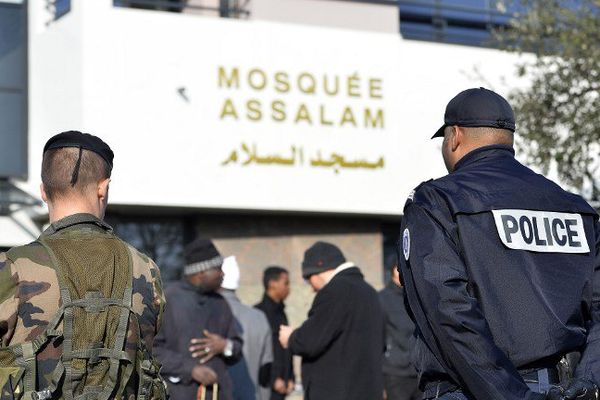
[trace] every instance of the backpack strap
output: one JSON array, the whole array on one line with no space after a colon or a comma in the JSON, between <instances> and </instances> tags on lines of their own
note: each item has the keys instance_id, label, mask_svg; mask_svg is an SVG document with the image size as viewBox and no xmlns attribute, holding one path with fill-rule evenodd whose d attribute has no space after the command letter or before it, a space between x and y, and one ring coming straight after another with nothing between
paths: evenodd
<instances>
[{"instance_id":1,"label":"backpack strap","mask_svg":"<svg viewBox=\"0 0 600 400\"><path fill-rule=\"evenodd\" d=\"M32 342L26 342L21 344L18 348L17 359L18 364L24 367L26 372L24 375L24 389L25 393L30 393L35 391L36 385L37 371L36 360L36 356Z\"/></svg>"},{"instance_id":2,"label":"backpack strap","mask_svg":"<svg viewBox=\"0 0 600 400\"><path fill-rule=\"evenodd\" d=\"M63 375L65 375L64 384L63 397L67 400L73 400L72 391L72 357L70 357L72 350L73 321L74 317L73 307L67 307L72 301L70 293L61 269L57 267L59 263L54 253L45 240L45 233L38 238L38 242L45 248L51 260L52 268L56 271L57 279L59 284L61 301L61 312L63 320L63 354L56 367L52 377L52 384L53 388L52 392L56 391L59 382ZM59 374L58 379L55 380Z\"/></svg>"},{"instance_id":3,"label":"backpack strap","mask_svg":"<svg viewBox=\"0 0 600 400\"><path fill-rule=\"evenodd\" d=\"M123 350L125 345L125 340L129 323L128 324L132 310L132 283L125 289L123 297L123 305L116 334L115 342L111 353L116 355L119 354L125 357L111 357L108 375L108 383L98 397L99 400L108 400L112 397L113 391L117 388L119 381L119 371L122 359L131 362L132 362ZM131 267L131 259L129 263ZM132 273L129 274L132 278Z\"/></svg>"}]
</instances>

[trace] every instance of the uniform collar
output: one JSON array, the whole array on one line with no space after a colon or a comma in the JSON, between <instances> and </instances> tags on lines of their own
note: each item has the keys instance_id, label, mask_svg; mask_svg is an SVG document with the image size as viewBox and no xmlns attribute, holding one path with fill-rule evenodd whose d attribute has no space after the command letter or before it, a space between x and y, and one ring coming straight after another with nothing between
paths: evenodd
<instances>
[{"instance_id":1,"label":"uniform collar","mask_svg":"<svg viewBox=\"0 0 600 400\"><path fill-rule=\"evenodd\" d=\"M484 158L488 157L501 156L505 156L509 153L513 158L515 154L514 148L509 145L504 145L499 144L495 145L484 146L479 148L472 151L467 154L460 160L456 164L453 172L457 171L461 168L474 163Z\"/></svg>"},{"instance_id":2,"label":"uniform collar","mask_svg":"<svg viewBox=\"0 0 600 400\"><path fill-rule=\"evenodd\" d=\"M112 232L113 228L109 225L95 216L91 214L85 213L77 213L79 214L74 214L61 219L53 223L45 230L44 229L43 235L51 235L61 230L78 225L84 224L97 226L108 232Z\"/></svg>"}]
</instances>

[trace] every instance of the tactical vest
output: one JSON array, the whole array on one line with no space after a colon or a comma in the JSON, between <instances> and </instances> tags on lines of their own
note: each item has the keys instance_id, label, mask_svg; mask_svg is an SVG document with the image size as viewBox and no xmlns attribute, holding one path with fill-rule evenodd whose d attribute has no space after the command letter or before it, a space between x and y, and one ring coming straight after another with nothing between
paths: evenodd
<instances>
[{"instance_id":1,"label":"tactical vest","mask_svg":"<svg viewBox=\"0 0 600 400\"><path fill-rule=\"evenodd\" d=\"M132 400L131 393L135 394L134 400L167 399L166 387L159 374L159 365L145 345L137 316L132 307L133 288L132 257L128 247L111 232L90 229L66 230L54 235L44 234L36 241L44 247L50 258L50 265L56 272L60 289L60 301L58 310L42 333L32 340L0 349L0 400L53 400L57 399L74 400L96 400L125 399L125 393L129 394L126 400ZM47 346L59 346L62 342L62 353L51 376L39 377L36 367L40 352ZM24 256L22 247L11 249L8 253L9 258L14 259ZM94 259L95 270L88 269L88 261ZM48 384L38 388L41 382Z\"/></svg>"}]
</instances>

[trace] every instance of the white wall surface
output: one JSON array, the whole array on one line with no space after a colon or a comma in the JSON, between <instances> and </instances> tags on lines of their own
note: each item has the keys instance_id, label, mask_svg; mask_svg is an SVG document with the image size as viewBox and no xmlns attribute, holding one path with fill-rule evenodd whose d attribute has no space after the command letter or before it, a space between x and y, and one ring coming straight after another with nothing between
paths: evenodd
<instances>
[{"instance_id":1,"label":"white wall surface","mask_svg":"<svg viewBox=\"0 0 600 400\"><path fill-rule=\"evenodd\" d=\"M399 34L399 16L398 7L393 5L381 5L348 1L322 0L251 0L248 5L251 13L250 18L254 20L260 20L331 27Z\"/></svg>"},{"instance_id":2,"label":"white wall surface","mask_svg":"<svg viewBox=\"0 0 600 400\"><path fill-rule=\"evenodd\" d=\"M101 136L116 153L111 196L112 204L181 206L204 208L274 210L399 215L408 192L422 181L445 174L437 142L428 139L442 123L445 105L459 90L484 85L505 94L509 88L501 79L512 76L515 59L498 51L458 46L405 41L398 35L255 21L243 21L112 7L111 0L73 1L72 12L50 25L36 21L30 28L30 191L36 194L42 146L50 136L66 129L78 129ZM320 81L322 76L339 77L345 92L330 97L319 86L315 94L306 94L293 85L288 93L279 93L273 85L274 73L283 72L294 78L306 71ZM219 87L219 66L229 71L236 66L240 73L240 89ZM245 75L256 67L265 73L268 80L265 88L257 91L249 85ZM365 128L362 113L365 108L384 113L384 126ZM260 100L265 114L258 122L247 119L246 101ZM269 110L273 101L285 102L288 118L281 123L273 120ZM331 153L345 157L345 166L311 166L311 159L340 163ZM313 122L292 121L302 103L309 111ZM221 115L227 98L235 104L239 119ZM345 107L351 107L358 123L339 124ZM271 157L292 158L292 145L297 149L293 165L280 165ZM256 146L258 158L248 158L241 145ZM358 75L358 88L347 89L347 77ZM338 120L328 127L318 120L321 105L325 111L324 120ZM238 162L222 165L234 150L238 152ZM383 168L363 168L381 158L385 159ZM376 79L374 93L382 98L370 96L368 79ZM42 13L32 1L33 16L43 22ZM260 73L253 73L255 86L259 85Z\"/></svg>"}]
</instances>

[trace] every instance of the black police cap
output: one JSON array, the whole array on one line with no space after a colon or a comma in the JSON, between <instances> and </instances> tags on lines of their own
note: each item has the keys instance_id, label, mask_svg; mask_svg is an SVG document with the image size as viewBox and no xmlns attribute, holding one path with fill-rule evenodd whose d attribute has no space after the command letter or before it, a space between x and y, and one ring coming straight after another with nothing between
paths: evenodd
<instances>
[{"instance_id":1,"label":"black police cap","mask_svg":"<svg viewBox=\"0 0 600 400\"><path fill-rule=\"evenodd\" d=\"M114 154L110 147L103 141L99 138L93 135L76 131L67 131L58 134L49 139L44 147L44 154L47 150L71 147L88 150L97 154L105 160L112 170Z\"/></svg>"},{"instance_id":2,"label":"black police cap","mask_svg":"<svg viewBox=\"0 0 600 400\"><path fill-rule=\"evenodd\" d=\"M444 131L447 126L478 127L488 127L506 129L514 132L516 128L514 113L509 103L500 95L490 90L481 87L466 90L461 92L452 99L448 104L445 111L444 120L444 124L431 138L444 137Z\"/></svg>"},{"instance_id":3,"label":"black police cap","mask_svg":"<svg viewBox=\"0 0 600 400\"><path fill-rule=\"evenodd\" d=\"M79 152L78 158L73 171L71 181L71 186L73 186L77 183L80 168L82 152L83 149L91 151L97 154L104 159L112 170L114 153L106 143L99 138L93 135L76 131L67 131L58 134L49 139L44 147L43 153L49 150L71 147L78 148Z\"/></svg>"}]
</instances>

